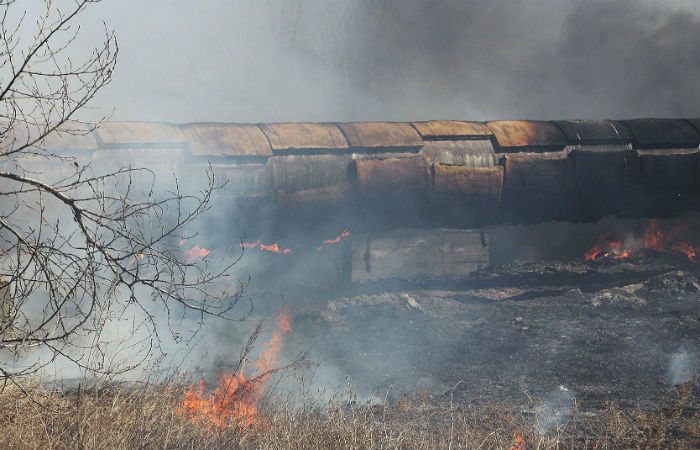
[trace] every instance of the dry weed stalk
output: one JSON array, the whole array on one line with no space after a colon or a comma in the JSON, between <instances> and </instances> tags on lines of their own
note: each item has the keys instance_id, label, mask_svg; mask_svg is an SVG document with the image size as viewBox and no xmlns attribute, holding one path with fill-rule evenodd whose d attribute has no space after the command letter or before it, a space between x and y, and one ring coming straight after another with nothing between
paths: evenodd
<instances>
[{"instance_id":1,"label":"dry weed stalk","mask_svg":"<svg viewBox=\"0 0 700 450\"><path fill-rule=\"evenodd\" d=\"M213 431L207 426L195 424L175 412L188 383L178 378L164 385L136 389L125 387L63 391L48 389L37 383L26 386L40 406L14 387L8 387L0 396L0 445L13 448L186 448L345 448L352 449L385 448L427 449L442 448L499 449L651 449L655 448L686 449L697 448L700 440L697 417L686 417L682 409L691 396L692 383L683 386L656 411L626 410L610 404L602 417L569 424L568 429L549 435L541 435L532 420L503 405L485 405L477 409L431 400L425 393L378 403L371 401L358 403L353 391L338 393L327 402L309 398L299 403L284 401L277 405L267 404L261 420L251 427L233 421L226 429Z\"/></svg>"}]
</instances>

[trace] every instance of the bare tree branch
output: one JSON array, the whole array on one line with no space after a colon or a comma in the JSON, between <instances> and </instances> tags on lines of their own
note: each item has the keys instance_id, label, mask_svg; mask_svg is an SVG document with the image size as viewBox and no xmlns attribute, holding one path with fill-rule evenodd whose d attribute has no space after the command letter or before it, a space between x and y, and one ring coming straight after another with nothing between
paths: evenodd
<instances>
[{"instance_id":1,"label":"bare tree branch","mask_svg":"<svg viewBox=\"0 0 700 450\"><path fill-rule=\"evenodd\" d=\"M217 286L217 280L225 276L237 260L225 262L188 258L181 245L190 235L184 230L209 209L212 193L218 186L210 167L206 183L197 194L184 194L174 176L168 190L158 193L152 170L128 166L96 174L90 164L79 164L69 155L45 149L44 142L50 137L90 133L102 121L81 120L78 115L112 79L118 50L115 34L105 26L103 42L82 62L74 62L68 55L81 30L76 20L94 0L74 0L65 10L50 0L43 0L43 13L32 25L30 16L13 1L0 1L0 189L0 382L4 383L38 371L59 360L95 373L116 374L137 366L159 344L163 313L173 338L182 340L182 332L169 324L176 309L201 321L210 316L227 318L241 297L241 283L231 293ZM125 319L129 314L131 330L126 337L106 338L105 326ZM108 346L130 345L128 362L122 365L109 363Z\"/></svg>"}]
</instances>

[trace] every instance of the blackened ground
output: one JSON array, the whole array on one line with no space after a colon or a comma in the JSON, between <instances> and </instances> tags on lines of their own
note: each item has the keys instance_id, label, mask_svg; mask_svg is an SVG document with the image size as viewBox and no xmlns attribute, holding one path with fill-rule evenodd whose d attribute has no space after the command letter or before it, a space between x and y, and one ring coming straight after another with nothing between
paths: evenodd
<instances>
[{"instance_id":1,"label":"blackened ground","mask_svg":"<svg viewBox=\"0 0 700 450\"><path fill-rule=\"evenodd\" d=\"M578 407L595 414L609 400L624 406L654 407L673 385L687 380L698 367L700 288L696 275L699 267L674 257L653 255L620 260L562 263L517 263L481 271L469 279L426 285L409 285L398 281L352 287L350 292L337 291L304 308L295 308L295 298L284 299L292 307L294 332L285 337L286 358L300 350L310 350L310 358L321 363L316 373L324 384L343 383L345 374L360 394L382 396L391 385L393 394L421 390L437 397L446 395L463 404L503 402L532 409L533 403L528 397L556 404L578 401ZM698 386L696 382L690 409L698 410Z\"/></svg>"}]
</instances>

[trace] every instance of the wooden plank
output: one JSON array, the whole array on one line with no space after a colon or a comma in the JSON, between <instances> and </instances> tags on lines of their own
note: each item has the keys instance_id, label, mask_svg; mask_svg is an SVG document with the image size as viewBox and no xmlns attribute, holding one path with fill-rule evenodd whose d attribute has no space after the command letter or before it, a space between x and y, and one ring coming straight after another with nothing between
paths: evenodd
<instances>
[{"instance_id":1,"label":"wooden plank","mask_svg":"<svg viewBox=\"0 0 700 450\"><path fill-rule=\"evenodd\" d=\"M409 229L400 229L388 233L360 236L354 236L351 263L351 281L360 283L381 280L396 279L414 282L433 280L458 280L466 275L489 265L488 235L472 230L439 229L435 230Z\"/></svg>"}]
</instances>

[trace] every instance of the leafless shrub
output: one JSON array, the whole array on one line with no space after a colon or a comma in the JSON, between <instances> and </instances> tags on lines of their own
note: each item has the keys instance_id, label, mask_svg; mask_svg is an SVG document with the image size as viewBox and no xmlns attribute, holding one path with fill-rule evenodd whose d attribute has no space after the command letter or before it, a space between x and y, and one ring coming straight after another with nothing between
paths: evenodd
<instances>
[{"instance_id":1,"label":"leafless shrub","mask_svg":"<svg viewBox=\"0 0 700 450\"><path fill-rule=\"evenodd\" d=\"M159 342L163 327L159 317L166 316L166 326L176 341L183 339L182 331L170 326L174 314L195 313L201 323L207 317L227 317L241 296L238 284L228 293L212 283L226 274L235 261L219 264L207 258L188 258L180 244L191 237L184 229L208 209L212 193L217 186L212 171L208 172L207 181L196 194L182 193L175 178L167 190L157 189L154 172L146 168L122 167L107 173L95 173L91 166L65 155L47 150L46 140L89 133L99 122L82 122L78 115L111 79L118 51L115 34L105 27L105 39L84 61L76 63L68 53L79 34L78 17L94 0L66 1L60 6L45 0L42 15L35 20L12 0L0 3L0 252L0 388L59 360L93 373L113 375L137 366ZM128 332L109 337L108 325L118 323ZM109 348L125 351L124 356L115 358Z\"/></svg>"}]
</instances>

